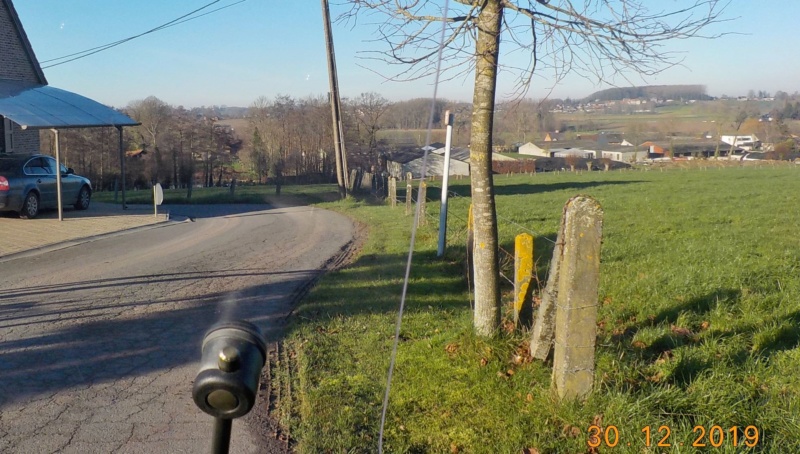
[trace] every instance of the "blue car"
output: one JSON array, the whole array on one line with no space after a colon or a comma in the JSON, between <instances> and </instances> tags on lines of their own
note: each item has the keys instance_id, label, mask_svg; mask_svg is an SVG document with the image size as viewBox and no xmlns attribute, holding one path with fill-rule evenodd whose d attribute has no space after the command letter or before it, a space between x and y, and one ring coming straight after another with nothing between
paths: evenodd
<instances>
[{"instance_id":1,"label":"blue car","mask_svg":"<svg viewBox=\"0 0 800 454\"><path fill-rule=\"evenodd\" d=\"M53 157L39 154L0 154L0 211L9 211L18 212L21 218L30 219L35 218L41 209L50 208L57 208L57 181L56 169L60 169L62 182L62 202L65 206L70 204L79 210L88 210L91 198L91 184L88 179L74 174L73 169L57 164Z\"/></svg>"}]
</instances>

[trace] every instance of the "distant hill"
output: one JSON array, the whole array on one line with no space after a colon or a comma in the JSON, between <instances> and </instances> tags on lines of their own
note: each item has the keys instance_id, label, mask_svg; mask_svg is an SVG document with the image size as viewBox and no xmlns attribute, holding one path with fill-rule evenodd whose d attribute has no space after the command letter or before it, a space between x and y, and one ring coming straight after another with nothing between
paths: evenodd
<instances>
[{"instance_id":1,"label":"distant hill","mask_svg":"<svg viewBox=\"0 0 800 454\"><path fill-rule=\"evenodd\" d=\"M669 99L698 100L709 100L714 98L706 94L706 87L703 85L657 85L653 86L631 87L622 87L605 89L594 93L583 99L588 102L595 101L607 101L627 99L650 99L655 98L661 100Z\"/></svg>"}]
</instances>

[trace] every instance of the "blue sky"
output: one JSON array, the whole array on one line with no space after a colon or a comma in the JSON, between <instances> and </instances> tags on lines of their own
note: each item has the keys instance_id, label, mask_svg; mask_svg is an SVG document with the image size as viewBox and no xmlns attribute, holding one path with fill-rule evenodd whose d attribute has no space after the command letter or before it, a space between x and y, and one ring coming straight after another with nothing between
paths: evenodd
<instances>
[{"instance_id":1,"label":"blue sky","mask_svg":"<svg viewBox=\"0 0 800 454\"><path fill-rule=\"evenodd\" d=\"M154 95L171 104L192 107L207 105L247 106L260 96L290 95L297 98L326 95L328 84L320 0L247 0L229 8L128 42L109 50L65 64L44 69L50 85L79 93L112 106L125 106L128 102ZM683 52L684 64L649 79L632 78L639 84L706 84L709 95L745 95L750 90L800 92L800 60L795 49L796 20L800 15L800 3L793 0L754 3L750 0L732 0L725 15L732 20L708 31L737 33L712 40L681 41L670 44L669 51ZM15 6L42 66L48 66L44 61L135 35L201 7L212 0L15 0ZM373 71L387 71L387 67L358 58L358 52L374 48L375 27L366 19L355 24L333 24L341 95L348 98L372 90L393 101L433 95L432 79L414 82L386 82ZM607 86L573 76L551 90L551 97L582 97ZM471 101L472 76L439 84L438 98ZM543 77L535 79L527 97L545 97L551 84ZM511 81L501 76L497 93L501 99L512 91ZM671 9L687 0L657 0L664 9ZM345 7L332 4L332 16L336 17ZM221 0L210 9L231 4L238 0ZM623 80L617 80L618 86L630 85Z\"/></svg>"}]
</instances>

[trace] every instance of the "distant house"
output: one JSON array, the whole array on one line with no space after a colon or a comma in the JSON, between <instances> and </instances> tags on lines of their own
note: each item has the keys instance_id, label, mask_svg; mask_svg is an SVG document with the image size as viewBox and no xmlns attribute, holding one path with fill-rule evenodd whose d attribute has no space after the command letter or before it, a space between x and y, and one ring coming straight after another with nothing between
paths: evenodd
<instances>
[{"instance_id":1,"label":"distant house","mask_svg":"<svg viewBox=\"0 0 800 454\"><path fill-rule=\"evenodd\" d=\"M635 150L628 146L619 146L614 149L605 150L601 151L601 157L609 159L613 161L629 163L632 162L642 161L648 158L649 154L649 150L645 149Z\"/></svg>"},{"instance_id":2,"label":"distant house","mask_svg":"<svg viewBox=\"0 0 800 454\"><path fill-rule=\"evenodd\" d=\"M720 136L720 140L725 143L729 145L733 145L735 147L743 149L741 150L751 151L760 147L761 143L757 136L752 134L750 135L724 135Z\"/></svg>"},{"instance_id":3,"label":"distant house","mask_svg":"<svg viewBox=\"0 0 800 454\"><path fill-rule=\"evenodd\" d=\"M640 147L644 147L648 149L650 154L659 155L665 155L666 151L660 144L651 141L647 141L639 145Z\"/></svg>"},{"instance_id":4,"label":"distant house","mask_svg":"<svg viewBox=\"0 0 800 454\"><path fill-rule=\"evenodd\" d=\"M518 152L519 154L535 156L546 157L550 157L549 149L542 148L535 144L531 142L527 142L519 147Z\"/></svg>"}]
</instances>

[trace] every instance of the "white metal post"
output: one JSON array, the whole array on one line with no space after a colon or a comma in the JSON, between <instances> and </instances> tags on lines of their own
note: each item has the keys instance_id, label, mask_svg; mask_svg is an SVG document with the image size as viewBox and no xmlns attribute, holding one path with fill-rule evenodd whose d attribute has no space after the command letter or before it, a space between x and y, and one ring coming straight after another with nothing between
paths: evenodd
<instances>
[{"instance_id":1,"label":"white metal post","mask_svg":"<svg viewBox=\"0 0 800 454\"><path fill-rule=\"evenodd\" d=\"M53 134L54 132L55 149L56 169L57 195L58 217L59 221L63 221L62 195L61 190L61 182L60 159L60 146L59 133L57 129L52 129Z\"/></svg>"},{"instance_id":2,"label":"white metal post","mask_svg":"<svg viewBox=\"0 0 800 454\"><path fill-rule=\"evenodd\" d=\"M437 256L439 257L443 256L446 242L447 212L450 159L451 143L453 124L453 116L449 111L445 111L446 135L445 151L443 169L443 176L441 192L440 225L439 223L439 238Z\"/></svg>"}]
</instances>

